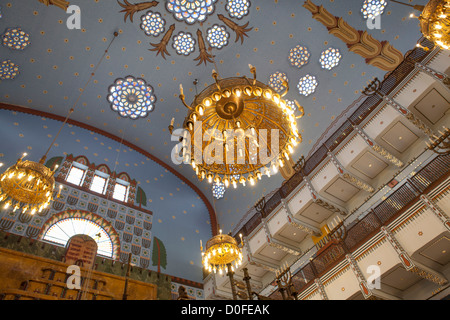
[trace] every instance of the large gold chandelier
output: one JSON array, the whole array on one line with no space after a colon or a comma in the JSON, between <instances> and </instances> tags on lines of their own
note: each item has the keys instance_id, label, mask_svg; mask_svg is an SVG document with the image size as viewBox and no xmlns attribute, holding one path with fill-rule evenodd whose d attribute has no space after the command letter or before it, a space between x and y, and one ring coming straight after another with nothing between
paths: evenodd
<instances>
[{"instance_id":1,"label":"large gold chandelier","mask_svg":"<svg viewBox=\"0 0 450 320\"><path fill-rule=\"evenodd\" d=\"M440 47L447 50L450 48L450 0L430 0L425 7L422 12L419 18L421 29L421 31L426 38L434 43Z\"/></svg>"},{"instance_id":2,"label":"large gold chandelier","mask_svg":"<svg viewBox=\"0 0 450 320\"><path fill-rule=\"evenodd\" d=\"M14 211L21 209L23 213L29 212L31 214L37 213L36 211L40 212L48 207L52 199L55 186L54 172L57 168L57 166L52 170L44 165L45 157L41 158L40 163L22 159L28 154L24 153L22 157L12 166L7 169L0 177L0 201L4 202L3 209L12 207Z\"/></svg>"},{"instance_id":3,"label":"large gold chandelier","mask_svg":"<svg viewBox=\"0 0 450 320\"><path fill-rule=\"evenodd\" d=\"M419 19L421 31L424 37L441 48L446 50L450 49L450 0L430 0L425 6L419 5L413 5L394 0L390 0L399 4L411 7L421 12L421 16L417 17L412 13L411 16ZM429 49L418 44L417 46L427 50Z\"/></svg>"},{"instance_id":4,"label":"large gold chandelier","mask_svg":"<svg viewBox=\"0 0 450 320\"><path fill-rule=\"evenodd\" d=\"M220 229L220 233L207 241L205 251L203 251L202 243L200 240L200 247L202 254L202 261L205 271L222 274L222 272L234 272L235 268L241 265L243 256L240 248L236 240L232 236L224 234L223 235Z\"/></svg>"},{"instance_id":5,"label":"large gold chandelier","mask_svg":"<svg viewBox=\"0 0 450 320\"><path fill-rule=\"evenodd\" d=\"M269 86L256 79L256 68L249 65L253 78L243 77L220 78L218 73L213 69L212 76L216 83L209 86L196 96L190 106L186 103L182 85L180 85L180 98L188 112L183 124L184 133L181 137L182 145L179 155L183 163L191 165L200 181L207 179L209 183L223 183L226 187L233 185L236 189L238 182L245 186L248 182L253 185L265 175L269 176L277 172L279 167L283 167L298 144L301 140L301 136L298 132L294 106L289 105L283 98L287 93L289 89L287 82L283 80L284 93L279 94ZM174 135L174 118L168 130ZM296 102L297 107L303 115L303 108Z\"/></svg>"}]
</instances>

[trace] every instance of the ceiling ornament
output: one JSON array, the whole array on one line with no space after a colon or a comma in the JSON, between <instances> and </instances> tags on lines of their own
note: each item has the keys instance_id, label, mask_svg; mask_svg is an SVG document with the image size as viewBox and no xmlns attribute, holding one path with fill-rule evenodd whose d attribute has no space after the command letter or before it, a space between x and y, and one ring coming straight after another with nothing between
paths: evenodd
<instances>
[{"instance_id":1,"label":"ceiling ornament","mask_svg":"<svg viewBox=\"0 0 450 320\"><path fill-rule=\"evenodd\" d=\"M298 84L297 87L299 91L300 94L307 97L308 96L313 93L314 93L318 85L318 81L317 81L316 77L308 74L300 79Z\"/></svg>"},{"instance_id":2,"label":"ceiling ornament","mask_svg":"<svg viewBox=\"0 0 450 320\"><path fill-rule=\"evenodd\" d=\"M58 132L55 136L46 152L38 162L23 160L27 155L25 152L17 162L0 175L0 202L2 202L3 209L13 208L13 212L20 209L24 213L30 212L32 215L43 210L48 207L54 196L59 197L62 185L61 184L57 196L55 190L55 184L54 173L58 166L54 166L53 170L44 165L46 159L55 142L74 110L83 93L95 75L95 70L90 76L74 105L69 111ZM118 33L114 33L114 38L105 51L98 65L95 69L96 70L103 60Z\"/></svg>"},{"instance_id":3,"label":"ceiling ornament","mask_svg":"<svg viewBox=\"0 0 450 320\"><path fill-rule=\"evenodd\" d=\"M70 4L68 1L62 0L37 0L40 2L46 5L46 6L53 5L58 7L66 11Z\"/></svg>"},{"instance_id":4,"label":"ceiling ornament","mask_svg":"<svg viewBox=\"0 0 450 320\"><path fill-rule=\"evenodd\" d=\"M362 12L365 19L373 19L378 16L382 14L383 14L385 8L387 4L386 0L365 0L361 9L361 13Z\"/></svg>"},{"instance_id":5,"label":"ceiling ornament","mask_svg":"<svg viewBox=\"0 0 450 320\"><path fill-rule=\"evenodd\" d=\"M307 0L303 6L311 12L314 19L322 23L328 30L328 32L346 43L349 51L357 54L364 58L367 64L371 65L385 71L393 71L403 60L403 54L395 48L387 41L383 41L381 42L375 39L366 31L358 31L351 26L340 17L335 16L329 12L322 6L316 6L311 0Z\"/></svg>"},{"instance_id":6,"label":"ceiling ornament","mask_svg":"<svg viewBox=\"0 0 450 320\"><path fill-rule=\"evenodd\" d=\"M165 29L165 25L166 21L162 18L161 14L157 12L148 11L146 14L141 17L141 22L140 26L147 36L152 36L156 37L160 35Z\"/></svg>"},{"instance_id":7,"label":"ceiling ornament","mask_svg":"<svg viewBox=\"0 0 450 320\"><path fill-rule=\"evenodd\" d=\"M269 86L273 89L278 93L284 92L287 88L284 84L289 82L289 80L287 76L284 72L277 71L269 76Z\"/></svg>"},{"instance_id":8,"label":"ceiling ornament","mask_svg":"<svg viewBox=\"0 0 450 320\"><path fill-rule=\"evenodd\" d=\"M241 19L249 13L249 9L251 5L250 1L246 0L228 0L226 5L226 9L228 12L231 18L234 18Z\"/></svg>"},{"instance_id":9,"label":"ceiling ornament","mask_svg":"<svg viewBox=\"0 0 450 320\"><path fill-rule=\"evenodd\" d=\"M297 45L297 46L291 49L289 55L288 59L292 66L294 66L298 68L300 68L305 65L309 62L310 54L307 48L300 45Z\"/></svg>"},{"instance_id":10,"label":"ceiling ornament","mask_svg":"<svg viewBox=\"0 0 450 320\"><path fill-rule=\"evenodd\" d=\"M5 60L0 63L0 79L3 80L13 80L19 73L19 66L9 60Z\"/></svg>"},{"instance_id":11,"label":"ceiling ornament","mask_svg":"<svg viewBox=\"0 0 450 320\"><path fill-rule=\"evenodd\" d=\"M214 13L215 9L215 4L218 0L166 0L166 10L173 14L174 18L179 21L183 21L189 24L193 24L197 22L204 22L208 16Z\"/></svg>"},{"instance_id":12,"label":"ceiling ornament","mask_svg":"<svg viewBox=\"0 0 450 320\"><path fill-rule=\"evenodd\" d=\"M232 32L236 35L235 43L240 41L241 46L253 27L249 27L249 22L240 25L231 19L240 19L249 14L251 4L250 0L230 0L226 3L224 12L228 12L230 19L221 14L215 16L216 21L211 22L212 26L205 31L202 24L208 19L213 19L213 14L218 8L216 4L217 0L168 0L159 7L174 15L175 22L166 30L165 26L166 21L160 11L149 11L141 17L140 27L147 36L157 37L164 34L158 42L150 42L150 50L165 59L171 55L169 51L170 45L179 55L188 56L198 49L198 55L195 59L197 66L202 64L213 63L212 49L219 50L227 46ZM133 22L133 14L159 5L159 1L145 2L133 4L126 0L122 3L118 0L119 5L124 9L120 12L125 12L124 21L126 22L128 18ZM182 32L175 33L175 29L182 29ZM198 22L200 28L196 27Z\"/></svg>"},{"instance_id":13,"label":"ceiling ornament","mask_svg":"<svg viewBox=\"0 0 450 320\"><path fill-rule=\"evenodd\" d=\"M214 69L212 75L216 83L209 86L196 96L190 106L186 103L182 84L180 87L180 100L189 111L183 123L182 134L178 133L183 146L181 150L175 149L176 160L191 165L200 181L206 179L210 183L223 183L227 189L231 184L235 189L238 183L253 185L265 175L269 177L277 172L279 167L283 167L294 151L294 147L301 141L301 136L298 131L296 119L303 116L303 108L298 105L301 115L296 117L294 112L283 99L289 89L289 85L285 82L286 91L280 94L276 93L272 88L256 79L256 68L250 65L250 69L253 76L252 80L246 77L220 78L218 73ZM174 118L169 127L169 133L174 134Z\"/></svg>"},{"instance_id":14,"label":"ceiling ornament","mask_svg":"<svg viewBox=\"0 0 450 320\"><path fill-rule=\"evenodd\" d=\"M144 2L136 4L132 4L130 3L126 0L124 0L124 3L121 3L119 0L118 3L124 9L119 12L125 12L124 19L125 23L128 17L132 23L133 21L133 17L135 13L145 10L149 9L158 5L159 3L158 1Z\"/></svg>"},{"instance_id":15,"label":"ceiling ornament","mask_svg":"<svg viewBox=\"0 0 450 320\"><path fill-rule=\"evenodd\" d=\"M224 195L226 190L225 187L225 185L221 182L215 182L212 187L212 191L214 198L218 200L222 198L223 198Z\"/></svg>"},{"instance_id":16,"label":"ceiling ornament","mask_svg":"<svg viewBox=\"0 0 450 320\"><path fill-rule=\"evenodd\" d=\"M195 50L195 47L196 41L190 33L179 32L176 36L173 37L173 47L179 55L183 55L187 56Z\"/></svg>"},{"instance_id":17,"label":"ceiling ornament","mask_svg":"<svg viewBox=\"0 0 450 320\"><path fill-rule=\"evenodd\" d=\"M2 41L4 46L14 50L23 50L28 47L31 43L29 34L25 32L20 28L8 28L4 34L2 36Z\"/></svg>"},{"instance_id":18,"label":"ceiling ornament","mask_svg":"<svg viewBox=\"0 0 450 320\"><path fill-rule=\"evenodd\" d=\"M199 50L200 52L198 57L193 60L195 61L199 61L197 65L197 66L201 64L202 63L207 64L207 62L213 63L214 61L214 56L208 52L207 48L206 47L202 32L199 28L197 31L197 37L199 46Z\"/></svg>"},{"instance_id":19,"label":"ceiling ornament","mask_svg":"<svg viewBox=\"0 0 450 320\"><path fill-rule=\"evenodd\" d=\"M128 76L124 79L118 78L113 85L109 87L109 92L107 99L113 111L118 112L120 116L126 118L128 117L133 120L145 117L147 116L149 112L153 111L156 101L156 97L154 94L153 88L142 79L137 79L132 76Z\"/></svg>"},{"instance_id":20,"label":"ceiling ornament","mask_svg":"<svg viewBox=\"0 0 450 320\"><path fill-rule=\"evenodd\" d=\"M224 26L220 26L216 24L207 30L207 40L211 47L218 49L221 49L227 45L230 35Z\"/></svg>"},{"instance_id":21,"label":"ceiling ornament","mask_svg":"<svg viewBox=\"0 0 450 320\"><path fill-rule=\"evenodd\" d=\"M421 12L420 16L416 17L413 13L410 17L418 18L423 36L429 40L435 45L443 49L448 50L450 49L450 0L430 0L425 6L419 5L413 5L393 0L393 2L403 5L411 7ZM421 47L425 50L430 50L427 48L423 47L419 44L416 46Z\"/></svg>"},{"instance_id":22,"label":"ceiling ornament","mask_svg":"<svg viewBox=\"0 0 450 320\"><path fill-rule=\"evenodd\" d=\"M319 61L323 69L330 70L338 66L339 63L342 57L339 50L334 48L330 48L322 52L321 57Z\"/></svg>"}]
</instances>

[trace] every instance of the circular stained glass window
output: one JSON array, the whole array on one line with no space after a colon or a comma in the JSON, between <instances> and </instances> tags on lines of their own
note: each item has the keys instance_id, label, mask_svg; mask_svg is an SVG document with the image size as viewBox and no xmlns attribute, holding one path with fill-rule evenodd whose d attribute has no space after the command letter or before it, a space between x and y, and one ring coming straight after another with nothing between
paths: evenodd
<instances>
[{"instance_id":1,"label":"circular stained glass window","mask_svg":"<svg viewBox=\"0 0 450 320\"><path fill-rule=\"evenodd\" d=\"M9 60L6 60L1 62L0 67L0 79L3 80L13 80L19 73L19 67L15 64Z\"/></svg>"},{"instance_id":2,"label":"circular stained glass window","mask_svg":"<svg viewBox=\"0 0 450 320\"><path fill-rule=\"evenodd\" d=\"M230 17L240 19L247 15L249 13L249 9L252 3L248 0L228 0L226 5L226 9L229 13Z\"/></svg>"},{"instance_id":3,"label":"circular stained glass window","mask_svg":"<svg viewBox=\"0 0 450 320\"><path fill-rule=\"evenodd\" d=\"M132 119L138 119L147 116L149 112L153 111L156 100L152 87L146 83L144 79L137 79L131 76L129 76L124 79L117 79L113 85L109 89L109 94L107 98L110 103L113 110L117 112L123 117L128 117Z\"/></svg>"},{"instance_id":4,"label":"circular stained glass window","mask_svg":"<svg viewBox=\"0 0 450 320\"><path fill-rule=\"evenodd\" d=\"M309 75L305 75L307 76L302 77L299 82L297 86L298 89L300 94L305 96L309 96L310 94L314 93L318 85L318 81L317 81L315 76Z\"/></svg>"},{"instance_id":5,"label":"circular stained glass window","mask_svg":"<svg viewBox=\"0 0 450 320\"><path fill-rule=\"evenodd\" d=\"M140 28L144 31L146 35L150 36L157 36L164 32L165 26L165 20L162 18L160 13L156 12L148 11L146 14L141 17L141 23Z\"/></svg>"},{"instance_id":6,"label":"circular stained glass window","mask_svg":"<svg viewBox=\"0 0 450 320\"><path fill-rule=\"evenodd\" d=\"M222 48L228 44L228 40L230 36L225 27L216 24L207 30L207 40L211 47L218 49Z\"/></svg>"},{"instance_id":7,"label":"circular stained glass window","mask_svg":"<svg viewBox=\"0 0 450 320\"><path fill-rule=\"evenodd\" d=\"M215 8L215 4L218 0L166 0L166 8L169 12L173 14L176 19L180 21L184 21L189 24L193 24L196 22L204 22L209 14L210 15L214 12Z\"/></svg>"},{"instance_id":8,"label":"circular stained glass window","mask_svg":"<svg viewBox=\"0 0 450 320\"><path fill-rule=\"evenodd\" d=\"M306 47L304 47L299 45L289 51L291 52L290 53L288 58L292 66L299 68L308 63L310 55L310 54Z\"/></svg>"},{"instance_id":9,"label":"circular stained glass window","mask_svg":"<svg viewBox=\"0 0 450 320\"><path fill-rule=\"evenodd\" d=\"M284 83L284 80L287 84L289 82L288 79L287 75L285 73L277 71L277 72L274 73L270 75L269 80L269 86L273 88L276 92L280 93L286 90L287 88Z\"/></svg>"},{"instance_id":10,"label":"circular stained glass window","mask_svg":"<svg viewBox=\"0 0 450 320\"><path fill-rule=\"evenodd\" d=\"M183 55L187 56L188 55L194 51L196 42L192 35L189 33L180 32L179 34L173 37L173 47L179 55Z\"/></svg>"},{"instance_id":11,"label":"circular stained glass window","mask_svg":"<svg viewBox=\"0 0 450 320\"><path fill-rule=\"evenodd\" d=\"M225 186L223 183L219 182L220 183L214 183L212 187L213 196L218 200L219 199L223 198L225 191L226 191Z\"/></svg>"},{"instance_id":12,"label":"circular stained glass window","mask_svg":"<svg viewBox=\"0 0 450 320\"><path fill-rule=\"evenodd\" d=\"M30 36L20 28L9 28L2 37L3 43L3 45L11 49L18 50L24 50L27 46L31 45Z\"/></svg>"},{"instance_id":13,"label":"circular stained glass window","mask_svg":"<svg viewBox=\"0 0 450 320\"><path fill-rule=\"evenodd\" d=\"M365 19L373 19L383 13L387 3L385 0L365 0L362 7L361 12L362 12Z\"/></svg>"},{"instance_id":14,"label":"circular stained glass window","mask_svg":"<svg viewBox=\"0 0 450 320\"><path fill-rule=\"evenodd\" d=\"M321 66L325 69L330 70L336 67L339 63L342 57L338 49L330 48L322 52L320 60L319 59Z\"/></svg>"}]
</instances>

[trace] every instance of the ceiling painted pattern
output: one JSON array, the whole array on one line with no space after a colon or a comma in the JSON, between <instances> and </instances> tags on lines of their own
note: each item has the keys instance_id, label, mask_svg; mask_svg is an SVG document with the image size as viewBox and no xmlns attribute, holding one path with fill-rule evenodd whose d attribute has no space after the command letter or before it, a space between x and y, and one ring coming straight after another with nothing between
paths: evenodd
<instances>
[{"instance_id":1,"label":"ceiling painted pattern","mask_svg":"<svg viewBox=\"0 0 450 320\"><path fill-rule=\"evenodd\" d=\"M71 118L106 131L116 136L120 136L166 162L198 186L215 206L219 223L225 232L231 231L261 196L279 187L284 179L280 174L271 178L263 177L262 181L252 188L227 189L222 199L214 201L210 183L198 182L190 165L177 166L171 163L170 154L176 142L172 142L167 127L175 116L175 128L182 125L186 112L179 99L179 84L183 84L187 101L213 82L210 71L215 68L222 77L250 75L248 64L256 66L258 79L268 83L272 74L282 71L289 80L290 90L285 99L298 101L305 108L305 116L298 120L299 131L303 136L303 142L294 153L294 163L302 154L307 155L327 128L331 127L345 109L361 96L360 91L372 77L383 78L386 72L369 64L359 55L349 52L346 44L332 34L303 7L304 0L264 1L232 1L235 5L250 2L243 15L227 12L227 1L198 1L208 7L204 22L180 21L187 18L176 17L170 8L175 1L161 1L146 10L134 13L132 22L116 1L72 0L70 4L79 5L81 12L81 29L69 30L66 25L69 15L55 5L47 7L37 0L3 1L0 31L19 27L30 35L30 43L25 50L13 50L0 46L0 60L10 60L21 68L13 80L2 80L0 84L0 101L65 116L76 100L86 82L113 36L114 30L119 33L102 64L95 73L93 80L85 90ZM413 48L420 36L417 20L408 19L412 9L389 2L380 20L380 29L369 29L360 11L363 1L314 0L315 5L322 5L334 16L341 17L356 30L367 31L376 40L387 41L403 54ZM112 110L107 100L108 88L118 79L129 75L143 79L153 88L156 99L153 110L146 117L135 120L122 117ZM149 11L159 14L164 21L164 30L154 29L154 35L147 35L141 25L141 18ZM338 65L330 70L323 69L320 64L321 53L330 48L338 49L342 56ZM310 55L306 64L300 67L292 66L288 58L291 50L297 46L306 47ZM297 88L300 78L307 75L315 76L318 84L315 91L307 96L301 95ZM208 49L207 31L216 25L222 28L217 28L217 48ZM174 48L174 38L182 33L192 36ZM179 195L174 198L181 206L187 197ZM424 0L417 0L415 4L426 4Z\"/></svg>"}]
</instances>

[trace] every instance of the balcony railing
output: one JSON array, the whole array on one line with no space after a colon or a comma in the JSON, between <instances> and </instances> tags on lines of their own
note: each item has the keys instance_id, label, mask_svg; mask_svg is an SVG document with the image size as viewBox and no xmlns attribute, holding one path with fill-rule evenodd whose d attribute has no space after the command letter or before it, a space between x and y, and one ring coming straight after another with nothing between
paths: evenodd
<instances>
[{"instance_id":1,"label":"balcony railing","mask_svg":"<svg viewBox=\"0 0 450 320\"><path fill-rule=\"evenodd\" d=\"M362 123L378 106L383 101L375 95L367 98L347 120L342 124L340 128L317 149L305 162L302 172L297 172L280 187L270 198L266 200L266 205L263 210L265 217L270 215L273 209L277 207L281 200L287 197L303 181L303 177L308 175L313 172L326 157L328 152L332 151L353 132L353 124L358 125ZM380 91L387 95L398 85L405 79L414 68L413 62L420 62L426 58L432 52L433 44L426 39L422 39L421 45L430 49L430 51L425 51L420 48L415 48L406 55L407 59L403 62L394 70L388 74L383 81L381 86ZM249 220L234 236L239 241L239 233L248 236L258 225L252 217ZM261 213L253 208L254 215Z\"/></svg>"},{"instance_id":2,"label":"balcony railing","mask_svg":"<svg viewBox=\"0 0 450 320\"><path fill-rule=\"evenodd\" d=\"M410 179L407 180L404 184L381 203L375 207L362 219L348 227L346 238L342 241L333 243L324 250L319 252L294 275L299 279L304 280L297 282L297 292L300 292L309 286L314 279L322 276L336 265L341 262L346 254L354 251L369 239L379 232L380 227L388 224L419 200L421 194L427 191L448 176L450 169L450 155L443 155L434 159Z\"/></svg>"}]
</instances>

